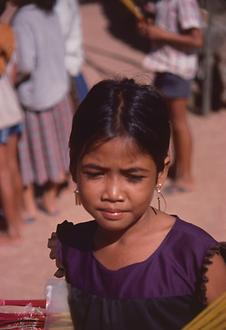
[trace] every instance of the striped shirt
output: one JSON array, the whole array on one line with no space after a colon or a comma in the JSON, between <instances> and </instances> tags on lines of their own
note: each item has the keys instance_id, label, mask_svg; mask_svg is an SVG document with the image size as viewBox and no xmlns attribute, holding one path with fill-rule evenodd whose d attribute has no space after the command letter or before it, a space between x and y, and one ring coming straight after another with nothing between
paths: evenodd
<instances>
[{"instance_id":1,"label":"striped shirt","mask_svg":"<svg viewBox=\"0 0 226 330\"><path fill-rule=\"evenodd\" d=\"M180 50L168 44L163 45L159 45L152 43L152 47L150 53L144 60L144 67L153 72L169 72L177 75L185 79L191 79L195 76L197 68L197 50L190 49L189 51L185 50ZM155 24L160 27L168 31L179 34L183 31L193 28L200 28L202 27L200 11L196 0L158 0L155 6Z\"/></svg>"}]
</instances>

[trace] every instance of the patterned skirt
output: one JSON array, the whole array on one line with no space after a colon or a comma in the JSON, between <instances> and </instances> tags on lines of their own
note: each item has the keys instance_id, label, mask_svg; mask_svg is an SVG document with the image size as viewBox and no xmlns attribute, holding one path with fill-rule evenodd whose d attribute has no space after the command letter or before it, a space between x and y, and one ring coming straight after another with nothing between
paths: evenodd
<instances>
[{"instance_id":1,"label":"patterned skirt","mask_svg":"<svg viewBox=\"0 0 226 330\"><path fill-rule=\"evenodd\" d=\"M72 123L73 112L71 102L68 96L66 97L56 105L43 111L38 112L31 109L25 109L24 114L24 129L19 144L19 158L23 183L25 186L34 183L38 185L42 185L48 182L59 183L62 181L62 177L69 172L69 149L68 144Z\"/></svg>"}]
</instances>

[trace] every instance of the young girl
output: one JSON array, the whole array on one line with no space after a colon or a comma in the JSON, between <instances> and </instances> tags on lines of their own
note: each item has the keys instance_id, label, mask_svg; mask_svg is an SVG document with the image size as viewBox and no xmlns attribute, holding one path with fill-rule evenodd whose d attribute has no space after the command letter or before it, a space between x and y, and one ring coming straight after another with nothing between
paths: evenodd
<instances>
[{"instance_id":1,"label":"young girl","mask_svg":"<svg viewBox=\"0 0 226 330\"><path fill-rule=\"evenodd\" d=\"M218 297L226 288L226 266L220 254L223 249L211 236L198 227L182 220L177 215L169 215L150 205L155 194L160 203L161 189L164 183L169 165L168 151L170 134L168 112L163 99L155 90L146 85L139 85L132 80L124 79L119 81L111 80L103 81L94 86L79 107L74 117L70 141L70 170L77 187L75 191L76 200L80 199L85 209L93 216L95 220L75 225L66 221L59 225L49 242L51 250L50 257L57 260L58 271L55 276L62 276L64 271L67 281L70 285L69 298L71 313L77 329L107 330L150 329L179 329L192 319L208 304Z\"/></svg>"}]
</instances>

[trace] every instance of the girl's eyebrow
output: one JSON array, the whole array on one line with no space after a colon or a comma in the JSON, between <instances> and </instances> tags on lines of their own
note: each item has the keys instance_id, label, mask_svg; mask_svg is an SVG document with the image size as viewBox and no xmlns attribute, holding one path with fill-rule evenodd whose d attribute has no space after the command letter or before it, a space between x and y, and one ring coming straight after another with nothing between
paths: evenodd
<instances>
[{"instance_id":1,"label":"girl's eyebrow","mask_svg":"<svg viewBox=\"0 0 226 330\"><path fill-rule=\"evenodd\" d=\"M144 168L138 167L133 167L126 169L122 169L121 172L124 173L130 173L145 172L149 172L149 170Z\"/></svg>"},{"instance_id":2,"label":"girl's eyebrow","mask_svg":"<svg viewBox=\"0 0 226 330\"><path fill-rule=\"evenodd\" d=\"M90 169L102 171L106 171L110 169L109 168L98 165L94 163L87 163L89 164L82 165L82 170L86 170ZM149 172L149 170L144 168L138 167L131 167L124 169L120 169L120 172L123 173L127 174L128 173L146 172Z\"/></svg>"},{"instance_id":3,"label":"girl's eyebrow","mask_svg":"<svg viewBox=\"0 0 226 330\"><path fill-rule=\"evenodd\" d=\"M109 168L103 167L94 163L89 163L81 166L83 170L89 169L100 170L106 170Z\"/></svg>"}]
</instances>

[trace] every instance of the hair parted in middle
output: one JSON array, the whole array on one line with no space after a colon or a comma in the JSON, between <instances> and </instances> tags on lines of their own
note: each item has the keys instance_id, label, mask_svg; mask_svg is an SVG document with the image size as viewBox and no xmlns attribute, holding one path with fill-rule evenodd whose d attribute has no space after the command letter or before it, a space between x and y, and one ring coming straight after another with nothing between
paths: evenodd
<instances>
[{"instance_id":1,"label":"hair parted in middle","mask_svg":"<svg viewBox=\"0 0 226 330\"><path fill-rule=\"evenodd\" d=\"M72 129L69 142L70 156L70 171L74 180L76 181L76 172L78 169L78 165L84 155L97 145L108 141L116 137L130 137L137 145L142 152L149 154L155 163L158 172L163 170L164 166L164 161L168 153L170 137L169 113L164 98L157 90L150 86L136 83L133 79L124 78L120 80L104 80L94 85L78 108L73 119Z\"/></svg>"}]
</instances>

